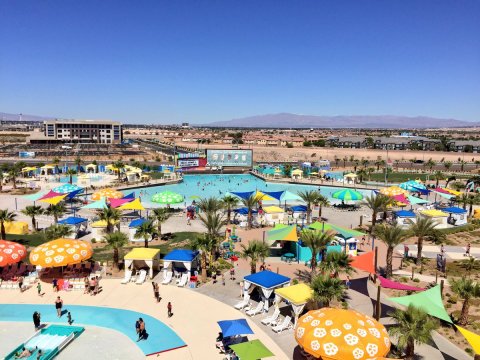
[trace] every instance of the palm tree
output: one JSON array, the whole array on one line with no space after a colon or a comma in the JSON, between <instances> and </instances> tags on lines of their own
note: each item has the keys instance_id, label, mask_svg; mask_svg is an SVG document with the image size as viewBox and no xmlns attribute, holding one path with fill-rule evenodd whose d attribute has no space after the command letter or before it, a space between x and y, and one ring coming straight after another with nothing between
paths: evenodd
<instances>
[{"instance_id":1,"label":"palm tree","mask_svg":"<svg viewBox=\"0 0 480 360\"><path fill-rule=\"evenodd\" d=\"M58 166L60 162L60 158L56 157L54 157L54 160L53 158L52 162L55 166L55 170L57 174L59 172L59 168Z\"/></svg>"},{"instance_id":2,"label":"palm tree","mask_svg":"<svg viewBox=\"0 0 480 360\"><path fill-rule=\"evenodd\" d=\"M463 299L463 303L460 318L458 322L461 325L467 325L469 312L470 302L472 298L480 298L480 285L469 278L463 278L465 277L455 280L451 280L451 290Z\"/></svg>"},{"instance_id":3,"label":"palm tree","mask_svg":"<svg viewBox=\"0 0 480 360\"><path fill-rule=\"evenodd\" d=\"M113 265L118 271L119 259L119 250L123 247L128 244L128 236L125 234L119 231L114 231L116 232L105 234L104 239L107 243L107 248L112 249L113 251Z\"/></svg>"},{"instance_id":4,"label":"palm tree","mask_svg":"<svg viewBox=\"0 0 480 360\"><path fill-rule=\"evenodd\" d=\"M171 212L166 208L155 208L151 214L151 218L156 221L158 234L159 239L161 239L161 231L162 223L166 221L171 215Z\"/></svg>"},{"instance_id":5,"label":"palm tree","mask_svg":"<svg viewBox=\"0 0 480 360\"><path fill-rule=\"evenodd\" d=\"M69 226L61 224L56 224L47 228L45 232L45 239L48 241L57 239L61 238L65 238L70 236L74 233L72 229Z\"/></svg>"},{"instance_id":6,"label":"palm tree","mask_svg":"<svg viewBox=\"0 0 480 360\"><path fill-rule=\"evenodd\" d=\"M315 205L319 206L319 216L321 219L322 215L322 211L323 207L328 207L330 204L328 198L324 196L319 193L319 194L316 200Z\"/></svg>"},{"instance_id":7,"label":"palm tree","mask_svg":"<svg viewBox=\"0 0 480 360\"><path fill-rule=\"evenodd\" d=\"M379 225L376 225L373 232L387 247L386 262L386 278L390 278L392 275L392 264L394 248L398 245L402 243L408 237L408 233L399 226L397 225L394 226L383 224Z\"/></svg>"},{"instance_id":8,"label":"palm tree","mask_svg":"<svg viewBox=\"0 0 480 360\"><path fill-rule=\"evenodd\" d=\"M433 168L436 164L436 163L431 157L425 164L425 166L429 167L429 168L431 172Z\"/></svg>"},{"instance_id":9,"label":"palm tree","mask_svg":"<svg viewBox=\"0 0 480 360\"><path fill-rule=\"evenodd\" d=\"M120 210L119 210L115 208L108 207L104 207L103 209L97 211L97 214L99 218L99 220L107 222L106 223L106 233L108 234L112 232L113 230L113 225L115 224L120 220L121 214Z\"/></svg>"},{"instance_id":10,"label":"palm tree","mask_svg":"<svg viewBox=\"0 0 480 360\"><path fill-rule=\"evenodd\" d=\"M291 172L293 168L291 164L285 164L284 169L284 173L286 177L290 177L291 176Z\"/></svg>"},{"instance_id":11,"label":"palm tree","mask_svg":"<svg viewBox=\"0 0 480 360\"><path fill-rule=\"evenodd\" d=\"M8 171L8 174L11 179L13 185L13 189L16 189L16 180L18 176L19 176L21 172L21 168L18 165L19 163L11 166Z\"/></svg>"},{"instance_id":12,"label":"palm tree","mask_svg":"<svg viewBox=\"0 0 480 360\"><path fill-rule=\"evenodd\" d=\"M65 174L69 176L69 183L72 184L73 180L73 174L74 176L77 172L77 171L71 168L68 168Z\"/></svg>"},{"instance_id":13,"label":"palm tree","mask_svg":"<svg viewBox=\"0 0 480 360\"><path fill-rule=\"evenodd\" d=\"M367 176L368 176L367 171L365 168L361 168L363 169L359 169L356 173L358 176L359 182L362 183Z\"/></svg>"},{"instance_id":14,"label":"palm tree","mask_svg":"<svg viewBox=\"0 0 480 360\"><path fill-rule=\"evenodd\" d=\"M449 171L449 170L452 166L454 164L450 161L445 161L447 162L443 162L445 163L443 164L446 170Z\"/></svg>"},{"instance_id":15,"label":"palm tree","mask_svg":"<svg viewBox=\"0 0 480 360\"><path fill-rule=\"evenodd\" d=\"M349 255L342 251L333 251L328 253L327 253L325 257L321 262L319 266L320 270L325 274L332 274L336 277L338 277L340 273L344 273L349 275L356 271L351 267L352 259Z\"/></svg>"},{"instance_id":16,"label":"palm tree","mask_svg":"<svg viewBox=\"0 0 480 360\"><path fill-rule=\"evenodd\" d=\"M153 225L153 221L149 220L148 220L144 222L136 229L134 236L135 239L144 239L144 247L148 249L148 240L153 238L152 237L155 230L155 229Z\"/></svg>"},{"instance_id":17,"label":"palm tree","mask_svg":"<svg viewBox=\"0 0 480 360\"><path fill-rule=\"evenodd\" d=\"M378 213L382 211L386 211L388 205L392 204L393 200L389 197L382 194L378 194L376 195L372 194L372 195L365 197L364 201L368 208L372 209L372 223L370 231L372 232L375 226Z\"/></svg>"},{"instance_id":18,"label":"palm tree","mask_svg":"<svg viewBox=\"0 0 480 360\"><path fill-rule=\"evenodd\" d=\"M203 212L207 213L208 212L216 212L220 211L223 207L223 205L222 201L214 197L208 197L210 198L200 199L200 200L197 204L199 209Z\"/></svg>"},{"instance_id":19,"label":"palm tree","mask_svg":"<svg viewBox=\"0 0 480 360\"><path fill-rule=\"evenodd\" d=\"M445 179L445 175L440 171L436 171L433 176L433 180L434 178L436 182L435 185L437 187L439 186L439 182L440 180L444 180Z\"/></svg>"},{"instance_id":20,"label":"palm tree","mask_svg":"<svg viewBox=\"0 0 480 360\"><path fill-rule=\"evenodd\" d=\"M58 222L59 217L61 217L66 213L66 209L64 204L63 203L59 203L57 204L53 204L49 205L45 211L46 216L52 216L54 219L54 223L57 224Z\"/></svg>"},{"instance_id":21,"label":"palm tree","mask_svg":"<svg viewBox=\"0 0 480 360\"><path fill-rule=\"evenodd\" d=\"M414 223L413 222L408 230L410 236L417 236L417 254L416 265L420 267L422 259L423 240L430 238L442 238L443 233L441 233L436 229L437 223L430 218L417 217L416 220Z\"/></svg>"},{"instance_id":22,"label":"palm tree","mask_svg":"<svg viewBox=\"0 0 480 360\"><path fill-rule=\"evenodd\" d=\"M2 168L0 168L0 191L3 191L3 183L4 177L5 179L4 173Z\"/></svg>"},{"instance_id":23,"label":"palm tree","mask_svg":"<svg viewBox=\"0 0 480 360\"><path fill-rule=\"evenodd\" d=\"M197 237L191 241L190 246L193 250L201 250L201 259L200 263L202 276L203 281L207 281L207 255L209 258L208 264L212 263L211 259L212 259L211 255L216 248L217 244L216 239L211 237L207 234L202 235Z\"/></svg>"},{"instance_id":24,"label":"palm tree","mask_svg":"<svg viewBox=\"0 0 480 360\"><path fill-rule=\"evenodd\" d=\"M9 222L14 221L17 215L13 212L12 212L7 209L5 210L0 210L0 230L1 238L4 239L6 238L5 222Z\"/></svg>"},{"instance_id":25,"label":"palm tree","mask_svg":"<svg viewBox=\"0 0 480 360\"><path fill-rule=\"evenodd\" d=\"M74 161L74 162L76 166L76 170L78 174L80 171L80 167L83 162L82 158L78 156L77 156Z\"/></svg>"},{"instance_id":26,"label":"palm tree","mask_svg":"<svg viewBox=\"0 0 480 360\"><path fill-rule=\"evenodd\" d=\"M32 225L32 230L35 231L37 230L36 218L35 217L44 213L44 209L40 206L34 206L28 206L24 208L26 209L21 210L22 213L27 216L31 217Z\"/></svg>"},{"instance_id":27,"label":"palm tree","mask_svg":"<svg viewBox=\"0 0 480 360\"><path fill-rule=\"evenodd\" d=\"M314 190L308 190L306 191L302 191L298 192L298 196L307 204L307 223L311 223L311 220L312 206L317 200L321 194L318 191Z\"/></svg>"},{"instance_id":28,"label":"palm tree","mask_svg":"<svg viewBox=\"0 0 480 360\"><path fill-rule=\"evenodd\" d=\"M369 182L371 179L371 174L375 172L375 168L371 167L368 167L366 170Z\"/></svg>"},{"instance_id":29,"label":"palm tree","mask_svg":"<svg viewBox=\"0 0 480 360\"><path fill-rule=\"evenodd\" d=\"M270 251L269 246L261 241L257 240L252 240L246 245L241 243L241 248L242 250L240 255L244 259L250 259L251 274L256 273L256 265L259 260L262 260L268 257Z\"/></svg>"},{"instance_id":30,"label":"palm tree","mask_svg":"<svg viewBox=\"0 0 480 360\"><path fill-rule=\"evenodd\" d=\"M431 332L438 328L438 321L432 318L422 309L410 304L406 310L395 309L390 315L396 323L389 328L390 335L397 338L398 342L397 346L405 352L405 360L413 360L415 357L415 345L425 344L431 342Z\"/></svg>"},{"instance_id":31,"label":"palm tree","mask_svg":"<svg viewBox=\"0 0 480 360\"><path fill-rule=\"evenodd\" d=\"M116 169L118 173L118 180L122 179L121 178L121 171L125 168L125 164L120 160L113 163L113 167L116 168Z\"/></svg>"},{"instance_id":32,"label":"palm tree","mask_svg":"<svg viewBox=\"0 0 480 360\"><path fill-rule=\"evenodd\" d=\"M310 286L313 291L313 298L317 303L321 303L323 307L329 307L331 302L334 300L339 301L345 296L346 287L343 283L339 278L327 276L329 275L317 274L312 280Z\"/></svg>"},{"instance_id":33,"label":"palm tree","mask_svg":"<svg viewBox=\"0 0 480 360\"><path fill-rule=\"evenodd\" d=\"M259 198L253 194L247 198L243 199L242 197L241 201L244 207L248 208L248 212L247 219L248 229L252 229L252 224L253 218L252 213L253 209L257 206L259 202Z\"/></svg>"},{"instance_id":34,"label":"palm tree","mask_svg":"<svg viewBox=\"0 0 480 360\"><path fill-rule=\"evenodd\" d=\"M239 201L237 197L229 195L225 195L221 200L223 204L224 208L226 208L227 212L227 224L230 224L231 216L231 212L234 207L237 206L237 205Z\"/></svg>"},{"instance_id":35,"label":"palm tree","mask_svg":"<svg viewBox=\"0 0 480 360\"><path fill-rule=\"evenodd\" d=\"M311 253L311 259L310 264L313 273L315 271L317 264L317 255L324 252L327 246L334 238L334 232L330 231L325 232L303 229L301 235L302 243L310 249ZM322 259L324 258L322 255Z\"/></svg>"},{"instance_id":36,"label":"palm tree","mask_svg":"<svg viewBox=\"0 0 480 360\"><path fill-rule=\"evenodd\" d=\"M207 230L207 234L213 238L218 239L221 235L223 227L226 225L226 221L223 215L218 213L209 212L198 215L199 219L203 224Z\"/></svg>"}]
</instances>

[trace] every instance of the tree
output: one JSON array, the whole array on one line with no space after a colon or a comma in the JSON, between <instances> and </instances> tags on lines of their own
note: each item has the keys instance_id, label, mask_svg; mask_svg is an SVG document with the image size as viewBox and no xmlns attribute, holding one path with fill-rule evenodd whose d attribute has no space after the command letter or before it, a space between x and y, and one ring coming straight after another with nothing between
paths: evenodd
<instances>
[{"instance_id":1,"label":"tree","mask_svg":"<svg viewBox=\"0 0 480 360\"><path fill-rule=\"evenodd\" d=\"M343 251L334 251L327 253L325 257L319 265L319 269L326 275L333 274L333 276L338 277L340 273L344 273L350 275L355 271L351 266L352 258Z\"/></svg>"},{"instance_id":2,"label":"tree","mask_svg":"<svg viewBox=\"0 0 480 360\"><path fill-rule=\"evenodd\" d=\"M0 210L0 229L1 239L6 239L5 221L6 222L10 222L15 220L17 215L13 212L12 212L7 209L5 210Z\"/></svg>"},{"instance_id":3,"label":"tree","mask_svg":"<svg viewBox=\"0 0 480 360\"><path fill-rule=\"evenodd\" d=\"M317 264L317 255L324 252L327 246L334 238L334 232L330 231L323 232L316 230L303 229L301 235L302 243L310 249L311 253L311 259L310 264L313 273L315 271Z\"/></svg>"},{"instance_id":4,"label":"tree","mask_svg":"<svg viewBox=\"0 0 480 360\"><path fill-rule=\"evenodd\" d=\"M171 215L169 209L165 208L154 208L150 216L152 220L156 221L158 234L159 239L161 239L162 227L162 223L164 223Z\"/></svg>"},{"instance_id":5,"label":"tree","mask_svg":"<svg viewBox=\"0 0 480 360\"><path fill-rule=\"evenodd\" d=\"M285 164L284 169L284 173L286 177L290 177L291 176L291 172L293 168L291 164Z\"/></svg>"},{"instance_id":6,"label":"tree","mask_svg":"<svg viewBox=\"0 0 480 360\"><path fill-rule=\"evenodd\" d=\"M104 239L107 243L107 248L112 249L113 251L113 265L118 271L119 265L119 250L123 247L128 244L128 236L125 234L119 231L114 231L116 232L105 234Z\"/></svg>"},{"instance_id":7,"label":"tree","mask_svg":"<svg viewBox=\"0 0 480 360\"><path fill-rule=\"evenodd\" d=\"M74 161L74 163L76 166L76 172L79 173L80 173L80 166L82 165L83 161L81 157L79 156L77 156Z\"/></svg>"},{"instance_id":8,"label":"tree","mask_svg":"<svg viewBox=\"0 0 480 360\"><path fill-rule=\"evenodd\" d=\"M223 215L215 212L209 212L205 213L199 214L199 219L203 224L207 230L207 234L213 238L218 239L221 235L222 229L226 224L226 222Z\"/></svg>"},{"instance_id":9,"label":"tree","mask_svg":"<svg viewBox=\"0 0 480 360\"><path fill-rule=\"evenodd\" d=\"M392 275L392 264L394 248L398 245L402 243L408 237L408 233L399 226L397 225L393 226L384 224L380 224L375 226L373 233L387 246L386 263L386 278L390 278Z\"/></svg>"},{"instance_id":10,"label":"tree","mask_svg":"<svg viewBox=\"0 0 480 360\"><path fill-rule=\"evenodd\" d=\"M322 215L322 211L323 207L328 207L330 204L328 198L324 196L319 193L319 194L316 200L315 205L319 206L319 216L321 219Z\"/></svg>"},{"instance_id":11,"label":"tree","mask_svg":"<svg viewBox=\"0 0 480 360\"><path fill-rule=\"evenodd\" d=\"M365 168L361 168L363 169L359 169L356 173L358 177L360 183L362 183L367 176L368 176L367 171Z\"/></svg>"},{"instance_id":12,"label":"tree","mask_svg":"<svg viewBox=\"0 0 480 360\"><path fill-rule=\"evenodd\" d=\"M59 170L59 168L60 158L56 157L54 157L54 160L53 158L52 162L55 166L55 169L57 173Z\"/></svg>"},{"instance_id":13,"label":"tree","mask_svg":"<svg viewBox=\"0 0 480 360\"><path fill-rule=\"evenodd\" d=\"M231 218L231 213L233 209L238 203L239 201L237 197L229 195L225 195L221 200L225 209L227 210L227 224L230 224Z\"/></svg>"},{"instance_id":14,"label":"tree","mask_svg":"<svg viewBox=\"0 0 480 360\"><path fill-rule=\"evenodd\" d=\"M69 226L61 224L56 224L47 228L45 232L45 238L48 242L49 241L57 239L69 237L74 233L72 229Z\"/></svg>"},{"instance_id":15,"label":"tree","mask_svg":"<svg viewBox=\"0 0 480 360\"><path fill-rule=\"evenodd\" d=\"M74 176L77 172L76 170L69 168L66 172L65 174L69 176L69 183L72 184L73 180L73 174Z\"/></svg>"},{"instance_id":16,"label":"tree","mask_svg":"<svg viewBox=\"0 0 480 360\"><path fill-rule=\"evenodd\" d=\"M348 160L348 158L349 157L345 156L342 158L343 164L344 169L346 167L346 163Z\"/></svg>"},{"instance_id":17,"label":"tree","mask_svg":"<svg viewBox=\"0 0 480 360\"><path fill-rule=\"evenodd\" d=\"M436 171L432 177L436 181L435 186L438 187L439 185L439 181L445 179L445 175L440 171Z\"/></svg>"},{"instance_id":18,"label":"tree","mask_svg":"<svg viewBox=\"0 0 480 360\"><path fill-rule=\"evenodd\" d=\"M13 189L16 189L16 180L18 176L19 176L21 172L21 168L18 163L11 166L8 171L8 174L11 179L13 185Z\"/></svg>"},{"instance_id":19,"label":"tree","mask_svg":"<svg viewBox=\"0 0 480 360\"><path fill-rule=\"evenodd\" d=\"M199 250L201 253L201 259L200 263L202 276L203 281L207 281L207 255L209 258L208 264L212 263L211 259L211 255L214 251L216 249L217 243L216 239L211 237L207 233L197 237L190 242L190 247L194 250Z\"/></svg>"},{"instance_id":20,"label":"tree","mask_svg":"<svg viewBox=\"0 0 480 360\"><path fill-rule=\"evenodd\" d=\"M341 279L334 277L330 277L329 275L317 274L312 280L310 285L313 291L313 298L317 303L321 303L323 307L329 307L331 302L335 300L339 301L345 296L346 288Z\"/></svg>"},{"instance_id":21,"label":"tree","mask_svg":"<svg viewBox=\"0 0 480 360\"><path fill-rule=\"evenodd\" d=\"M246 245L241 243L241 257L244 259L250 260L251 274L256 273L256 266L258 261L264 259L268 256L270 251L269 246L261 241L257 240L252 240Z\"/></svg>"},{"instance_id":22,"label":"tree","mask_svg":"<svg viewBox=\"0 0 480 360\"><path fill-rule=\"evenodd\" d=\"M298 196L307 204L307 223L311 223L311 221L312 205L316 203L318 199L321 194L318 191L314 190L308 190L306 191L302 191L298 192Z\"/></svg>"},{"instance_id":23,"label":"tree","mask_svg":"<svg viewBox=\"0 0 480 360\"><path fill-rule=\"evenodd\" d=\"M431 172L433 168L436 164L436 162L432 159L430 158L424 165L428 167L430 170Z\"/></svg>"},{"instance_id":24,"label":"tree","mask_svg":"<svg viewBox=\"0 0 480 360\"><path fill-rule=\"evenodd\" d=\"M390 335L397 338L398 342L397 346L405 352L405 360L413 360L415 357L415 345L425 344L431 342L431 332L438 328L438 321L432 318L422 309L410 304L405 311L398 309L391 313L390 315L395 322L396 323L389 328Z\"/></svg>"},{"instance_id":25,"label":"tree","mask_svg":"<svg viewBox=\"0 0 480 360\"><path fill-rule=\"evenodd\" d=\"M144 222L138 227L137 228L133 238L138 239L143 239L144 241L144 247L148 249L148 241L151 240L155 231L155 228L152 220L148 220Z\"/></svg>"},{"instance_id":26,"label":"tree","mask_svg":"<svg viewBox=\"0 0 480 360\"><path fill-rule=\"evenodd\" d=\"M211 212L217 212L223 209L223 205L222 201L214 197L210 197L205 199L199 199L201 200L197 203L198 207L201 211L206 213Z\"/></svg>"},{"instance_id":27,"label":"tree","mask_svg":"<svg viewBox=\"0 0 480 360\"><path fill-rule=\"evenodd\" d=\"M32 225L32 230L35 231L37 230L36 217L36 216L40 215L44 213L44 209L40 206L28 206L24 208L26 209L21 210L22 213L27 216L31 217Z\"/></svg>"},{"instance_id":28,"label":"tree","mask_svg":"<svg viewBox=\"0 0 480 360\"><path fill-rule=\"evenodd\" d=\"M480 285L469 278L462 278L450 280L451 284L451 290L463 299L463 303L460 318L458 322L461 325L467 325L468 321L470 302L472 298L480 298Z\"/></svg>"},{"instance_id":29,"label":"tree","mask_svg":"<svg viewBox=\"0 0 480 360\"><path fill-rule=\"evenodd\" d=\"M253 194L247 198L243 199L242 197L241 202L245 208L246 207L248 211L247 219L248 229L252 229L252 223L253 219L252 214L253 209L257 206L259 202L259 198L254 195L256 194Z\"/></svg>"},{"instance_id":30,"label":"tree","mask_svg":"<svg viewBox=\"0 0 480 360\"><path fill-rule=\"evenodd\" d=\"M125 164L120 160L113 163L113 167L116 169L118 176L118 180L121 180L121 173L124 168L125 168Z\"/></svg>"},{"instance_id":31,"label":"tree","mask_svg":"<svg viewBox=\"0 0 480 360\"><path fill-rule=\"evenodd\" d=\"M370 231L372 232L375 226L378 213L382 211L386 211L388 206L393 203L393 199L389 197L382 194L378 194L376 195L372 194L372 195L365 197L364 201L367 206L372 212L372 223Z\"/></svg>"},{"instance_id":32,"label":"tree","mask_svg":"<svg viewBox=\"0 0 480 360\"><path fill-rule=\"evenodd\" d=\"M56 224L58 223L58 219L63 216L66 212L65 204L61 203L57 203L59 204L52 204L48 206L44 213L48 216L52 216L54 219L54 223Z\"/></svg>"},{"instance_id":33,"label":"tree","mask_svg":"<svg viewBox=\"0 0 480 360\"><path fill-rule=\"evenodd\" d=\"M97 211L97 214L100 220L106 222L106 233L111 233L113 230L113 226L120 220L121 214L120 210L110 207L105 207L102 209Z\"/></svg>"},{"instance_id":34,"label":"tree","mask_svg":"<svg viewBox=\"0 0 480 360\"><path fill-rule=\"evenodd\" d=\"M448 171L449 171L453 164L451 161L445 161L444 164L443 164L447 172Z\"/></svg>"},{"instance_id":35,"label":"tree","mask_svg":"<svg viewBox=\"0 0 480 360\"><path fill-rule=\"evenodd\" d=\"M437 223L430 218L417 217L415 222L411 224L410 228L408 230L410 236L417 236L417 246L418 250L417 253L416 265L419 266L421 265L422 257L423 243L424 239L433 238L441 239L444 235L436 229Z\"/></svg>"}]
</instances>

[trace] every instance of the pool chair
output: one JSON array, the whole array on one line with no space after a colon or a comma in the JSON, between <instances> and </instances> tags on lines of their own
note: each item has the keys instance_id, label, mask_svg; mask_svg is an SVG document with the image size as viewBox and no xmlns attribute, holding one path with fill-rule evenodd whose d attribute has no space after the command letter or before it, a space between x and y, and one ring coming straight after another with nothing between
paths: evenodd
<instances>
[{"instance_id":1,"label":"pool chair","mask_svg":"<svg viewBox=\"0 0 480 360\"><path fill-rule=\"evenodd\" d=\"M253 309L251 309L245 312L249 316L254 316L262 312L263 312L264 304L264 302L262 301L257 304L257 306Z\"/></svg>"},{"instance_id":2,"label":"pool chair","mask_svg":"<svg viewBox=\"0 0 480 360\"><path fill-rule=\"evenodd\" d=\"M147 273L145 270L140 270L139 276L138 277L135 283L135 284L140 285L144 283L146 279Z\"/></svg>"},{"instance_id":3,"label":"pool chair","mask_svg":"<svg viewBox=\"0 0 480 360\"><path fill-rule=\"evenodd\" d=\"M235 305L234 304L234 308L240 310L248 306L250 299L250 295L246 294L241 302Z\"/></svg>"},{"instance_id":4,"label":"pool chair","mask_svg":"<svg viewBox=\"0 0 480 360\"><path fill-rule=\"evenodd\" d=\"M130 282L132 278L132 271L130 270L126 270L125 272L125 276L123 280L122 279L121 284L126 284Z\"/></svg>"},{"instance_id":5,"label":"pool chair","mask_svg":"<svg viewBox=\"0 0 480 360\"><path fill-rule=\"evenodd\" d=\"M265 325L269 325L276 321L277 321L278 318L280 314L280 310L277 308L276 307L273 314L261 320L261 323Z\"/></svg>"},{"instance_id":6,"label":"pool chair","mask_svg":"<svg viewBox=\"0 0 480 360\"><path fill-rule=\"evenodd\" d=\"M163 279L162 284L166 284L165 285L170 283L172 279L173 273L172 271L168 271L164 277L164 281Z\"/></svg>"},{"instance_id":7,"label":"pool chair","mask_svg":"<svg viewBox=\"0 0 480 360\"><path fill-rule=\"evenodd\" d=\"M293 328L292 324L291 323L291 318L290 316L286 316L281 323L273 327L272 330L273 331L277 333L281 332L287 329Z\"/></svg>"},{"instance_id":8,"label":"pool chair","mask_svg":"<svg viewBox=\"0 0 480 360\"><path fill-rule=\"evenodd\" d=\"M177 286L182 287L183 287L187 284L189 276L187 273L183 273L179 281L177 281Z\"/></svg>"}]
</instances>

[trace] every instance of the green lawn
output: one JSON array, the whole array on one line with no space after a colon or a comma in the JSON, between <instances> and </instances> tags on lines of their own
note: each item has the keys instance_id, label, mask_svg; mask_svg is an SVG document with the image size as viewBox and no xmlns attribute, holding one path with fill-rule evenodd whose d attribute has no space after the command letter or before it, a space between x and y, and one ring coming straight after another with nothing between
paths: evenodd
<instances>
[{"instance_id":1,"label":"green lawn","mask_svg":"<svg viewBox=\"0 0 480 360\"><path fill-rule=\"evenodd\" d=\"M28 247L35 247L39 245L40 245L46 241L43 232L38 232L36 233L23 235L7 234L6 235L6 240L14 241L24 245Z\"/></svg>"},{"instance_id":2,"label":"green lawn","mask_svg":"<svg viewBox=\"0 0 480 360\"><path fill-rule=\"evenodd\" d=\"M427 175L433 175L430 173L405 173L401 172L401 173L394 172L388 174L388 182L399 183L404 182L410 180L420 179L425 182ZM384 181L386 176L382 173L373 173L375 174L371 174L371 181L385 182Z\"/></svg>"}]
</instances>

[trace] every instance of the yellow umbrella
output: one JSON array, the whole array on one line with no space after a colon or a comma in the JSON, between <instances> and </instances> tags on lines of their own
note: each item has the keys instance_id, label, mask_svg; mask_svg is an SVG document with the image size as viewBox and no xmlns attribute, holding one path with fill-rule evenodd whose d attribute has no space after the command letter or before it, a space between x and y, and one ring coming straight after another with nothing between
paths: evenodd
<instances>
[{"instance_id":1,"label":"yellow umbrella","mask_svg":"<svg viewBox=\"0 0 480 360\"><path fill-rule=\"evenodd\" d=\"M382 194L388 196L394 196L402 194L407 195L408 195L408 191L401 188L397 186L392 186L390 187L381 189L380 192Z\"/></svg>"},{"instance_id":2,"label":"yellow umbrella","mask_svg":"<svg viewBox=\"0 0 480 360\"><path fill-rule=\"evenodd\" d=\"M62 195L49 198L47 198L39 200L39 201L54 205L58 204L59 202L63 200L67 197L68 193Z\"/></svg>"},{"instance_id":3,"label":"yellow umbrella","mask_svg":"<svg viewBox=\"0 0 480 360\"><path fill-rule=\"evenodd\" d=\"M353 173L347 173L349 174L344 175L345 177L354 178L358 176L357 174Z\"/></svg>"},{"instance_id":4,"label":"yellow umbrella","mask_svg":"<svg viewBox=\"0 0 480 360\"><path fill-rule=\"evenodd\" d=\"M124 196L122 192L110 188L106 188L93 193L91 199L94 200L99 200L103 197L110 198L118 199L123 197Z\"/></svg>"},{"instance_id":5,"label":"yellow umbrella","mask_svg":"<svg viewBox=\"0 0 480 360\"><path fill-rule=\"evenodd\" d=\"M35 248L30 254L30 264L45 267L57 267L70 265L79 263L90 258L93 254L93 250L91 244L85 241L70 239L58 239L43 244Z\"/></svg>"}]
</instances>

